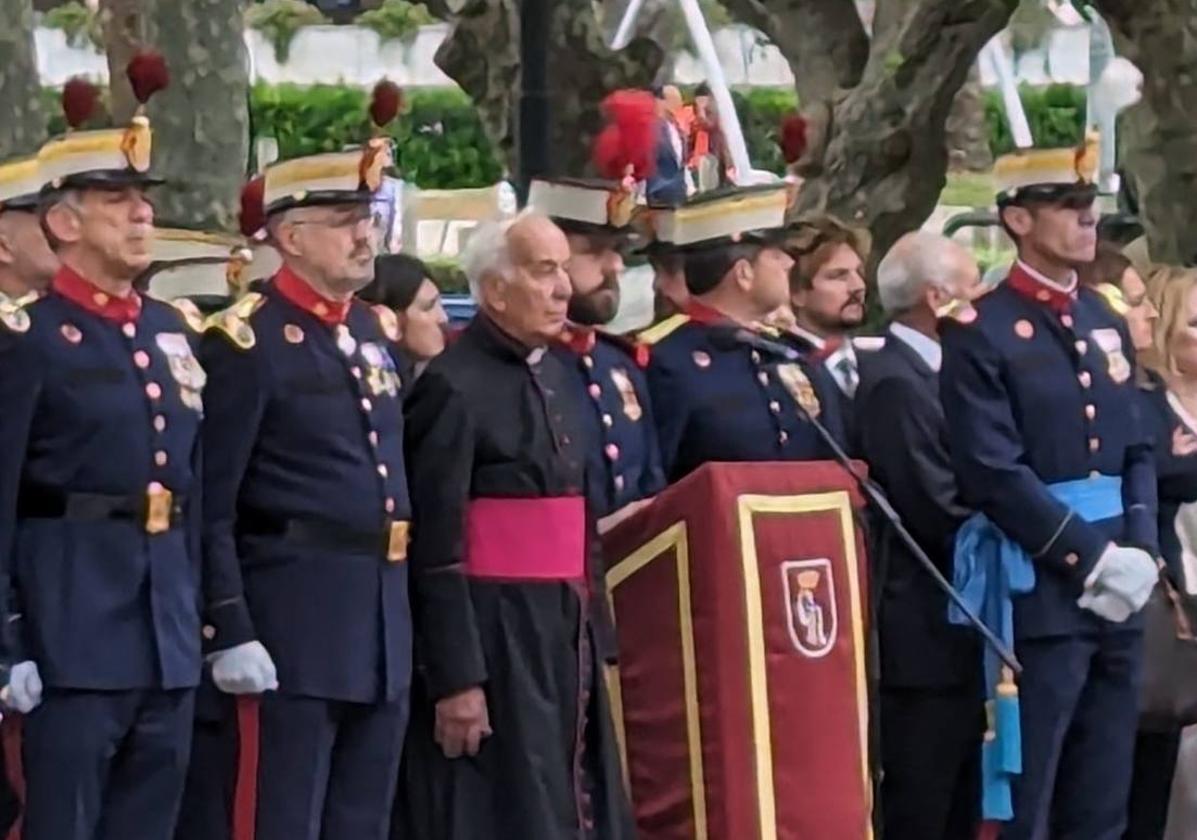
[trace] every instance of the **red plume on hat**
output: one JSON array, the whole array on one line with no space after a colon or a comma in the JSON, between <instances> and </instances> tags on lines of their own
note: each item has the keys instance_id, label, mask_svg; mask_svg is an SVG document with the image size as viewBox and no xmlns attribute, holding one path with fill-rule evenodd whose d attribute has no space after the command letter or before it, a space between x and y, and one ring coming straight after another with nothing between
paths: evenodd
<instances>
[{"instance_id":1,"label":"red plume on hat","mask_svg":"<svg viewBox=\"0 0 1197 840\"><path fill-rule=\"evenodd\" d=\"M373 90L369 110L370 116L375 126L383 128L397 117L403 105L403 96L401 88L397 84L386 79L377 83Z\"/></svg>"},{"instance_id":2,"label":"red plume on hat","mask_svg":"<svg viewBox=\"0 0 1197 840\"><path fill-rule=\"evenodd\" d=\"M650 92L639 90L619 90L607 96L601 106L609 122L596 138L592 153L593 162L601 177L621 181L628 173L630 167L633 178L640 180L647 178L655 171L656 131L655 100Z\"/></svg>"},{"instance_id":3,"label":"red plume on hat","mask_svg":"<svg viewBox=\"0 0 1197 840\"><path fill-rule=\"evenodd\" d=\"M265 175L258 175L246 183L241 190L240 199L239 225L242 234L249 238L255 237L265 225L266 217L264 205L265 185Z\"/></svg>"},{"instance_id":4,"label":"red plume on hat","mask_svg":"<svg viewBox=\"0 0 1197 840\"><path fill-rule=\"evenodd\" d=\"M79 129L90 119L95 112L99 101L99 90L94 84L80 77L74 77L67 81L64 86L61 99L61 104L68 126L72 129Z\"/></svg>"},{"instance_id":5,"label":"red plume on hat","mask_svg":"<svg viewBox=\"0 0 1197 840\"><path fill-rule=\"evenodd\" d=\"M783 157L787 164L792 164L801 159L808 147L808 130L807 121L799 114L795 112L788 115L782 121L779 142Z\"/></svg>"},{"instance_id":6,"label":"red plume on hat","mask_svg":"<svg viewBox=\"0 0 1197 840\"><path fill-rule=\"evenodd\" d=\"M164 58L160 53L150 50L143 50L134 55L126 67L126 73L135 97L144 106L154 94L168 86L170 81L169 69Z\"/></svg>"}]
</instances>

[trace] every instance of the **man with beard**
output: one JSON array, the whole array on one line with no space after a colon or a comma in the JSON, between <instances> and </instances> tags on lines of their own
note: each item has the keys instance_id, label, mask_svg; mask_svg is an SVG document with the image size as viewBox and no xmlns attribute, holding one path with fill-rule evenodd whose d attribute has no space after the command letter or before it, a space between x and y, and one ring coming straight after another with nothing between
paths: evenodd
<instances>
[{"instance_id":1,"label":"man with beard","mask_svg":"<svg viewBox=\"0 0 1197 840\"><path fill-rule=\"evenodd\" d=\"M554 347L575 373L575 392L579 405L586 405L589 456L587 473L591 499L599 500L598 517L631 512L630 505L652 497L664 486L653 416L642 368L647 364L647 349L600 330L616 316L620 301L621 250L629 233L628 214L620 214L620 200L631 201L618 182L535 180L530 187L529 208L548 216L566 233L570 248L568 268L572 290L568 311L569 323Z\"/></svg>"},{"instance_id":2,"label":"man with beard","mask_svg":"<svg viewBox=\"0 0 1197 840\"><path fill-rule=\"evenodd\" d=\"M675 481L710 461L822 460L833 455L807 417L818 418L842 443L842 426L837 402L813 374L809 364L781 342L779 334L762 323L786 301L789 293L788 275L793 262L782 246L787 198L784 184L714 193L672 211L658 211L653 223L658 237L684 251L686 282L693 297L685 316L656 334L647 375L654 406L666 478Z\"/></svg>"},{"instance_id":3,"label":"man with beard","mask_svg":"<svg viewBox=\"0 0 1197 840\"><path fill-rule=\"evenodd\" d=\"M220 634L211 648L217 668L255 648L233 567L202 560L198 552L203 374L192 352L185 319L168 304L140 296L133 282L150 263L154 212L148 200L151 128L141 112L127 128L71 132L46 144L39 152L41 226L61 262L47 293L24 308L0 308L0 435L7 449L0 465L0 603L5 631L0 648L4 703L23 713L24 837L60 840L170 839L183 787L195 690L201 671L201 620ZM130 81L142 102L164 83L165 68L159 57L142 53L130 66ZM72 126L85 120L95 90L76 81L63 94Z\"/></svg>"},{"instance_id":4,"label":"man with beard","mask_svg":"<svg viewBox=\"0 0 1197 840\"><path fill-rule=\"evenodd\" d=\"M823 361L849 404L859 381L859 368L854 341L849 339L850 331L859 327L864 320L866 287L863 273L866 250L864 236L840 224L829 216L802 222L787 236L786 249L795 262L790 274L790 301L797 324L788 333L790 341L801 351ZM871 349L873 344L866 342L864 347Z\"/></svg>"},{"instance_id":5,"label":"man with beard","mask_svg":"<svg viewBox=\"0 0 1197 840\"><path fill-rule=\"evenodd\" d=\"M1114 840L1123 836L1133 763L1143 639L1140 611L1157 581L1156 480L1150 436L1138 418L1133 346L1124 321L1112 313L1098 293L1078 285L1076 267L1095 258L1097 141L1091 135L1082 149L1039 150L1000 159L995 166L1000 218L1018 247L1018 259L1006 282L977 302L975 317L949 321L942 331L944 357L940 385L955 473L964 503L988 517L966 521L957 539L956 572L958 589L979 594L1000 611L1014 610L1012 634L1024 670L1017 687L1021 703L1021 776L984 775L986 817L1009 820L1001 836L1017 840L1051 837ZM991 659L986 667L987 691L1008 696L1012 688Z\"/></svg>"},{"instance_id":6,"label":"man with beard","mask_svg":"<svg viewBox=\"0 0 1197 840\"><path fill-rule=\"evenodd\" d=\"M570 367L550 349L566 326L571 289L567 266L572 256L566 236L547 218L526 212L512 221L482 225L469 240L463 262L479 312L457 341L429 364L406 404L407 450L415 508L411 562L418 659L411 735L405 756L403 837L415 840L520 840L558 838L630 840L633 836L600 664L612 651L612 629L606 603L603 565L595 544L594 507L587 501L585 429Z\"/></svg>"},{"instance_id":7,"label":"man with beard","mask_svg":"<svg viewBox=\"0 0 1197 840\"><path fill-rule=\"evenodd\" d=\"M265 646L259 659L212 671L216 686L261 698L238 704L238 713L225 721L240 736L234 837L250 831L259 840L383 839L388 829L408 713L410 630L406 560L410 513L403 452L401 385L379 317L354 295L373 278L375 253L371 201L391 149L381 137L358 149L275 163L265 171L263 202L269 236L284 265L267 285L210 319L201 354L210 379L204 432L205 556L239 566L251 622Z\"/></svg>"},{"instance_id":8,"label":"man with beard","mask_svg":"<svg viewBox=\"0 0 1197 840\"><path fill-rule=\"evenodd\" d=\"M856 450L855 417L853 399L860 380L858 351L874 351L884 344L884 339L850 337L850 331L859 327L864 320L866 287L863 274L867 245L867 234L850 229L830 217L819 217L798 224L787 237L786 248L795 262L790 274L790 303L796 324L785 331L786 340L800 352L823 365L825 372L838 388L837 400L840 407L850 451Z\"/></svg>"}]
</instances>

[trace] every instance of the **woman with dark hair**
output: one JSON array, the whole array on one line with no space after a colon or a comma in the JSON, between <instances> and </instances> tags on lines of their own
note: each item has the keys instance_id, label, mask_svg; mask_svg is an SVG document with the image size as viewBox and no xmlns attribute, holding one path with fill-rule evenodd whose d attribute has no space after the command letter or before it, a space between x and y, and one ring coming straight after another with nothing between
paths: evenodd
<instances>
[{"instance_id":1,"label":"woman with dark hair","mask_svg":"<svg viewBox=\"0 0 1197 840\"><path fill-rule=\"evenodd\" d=\"M404 356L399 361L402 366L412 366L417 377L429 361L445 349L445 327L448 321L437 286L432 280L426 265L420 259L404 254L390 254L376 257L374 279L358 295L378 311L396 348Z\"/></svg>"}]
</instances>

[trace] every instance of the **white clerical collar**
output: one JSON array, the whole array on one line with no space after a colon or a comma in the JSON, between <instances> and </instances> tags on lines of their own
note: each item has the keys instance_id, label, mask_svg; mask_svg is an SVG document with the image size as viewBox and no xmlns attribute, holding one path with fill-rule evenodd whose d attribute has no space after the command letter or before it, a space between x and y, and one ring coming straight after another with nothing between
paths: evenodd
<instances>
[{"instance_id":1,"label":"white clerical collar","mask_svg":"<svg viewBox=\"0 0 1197 840\"><path fill-rule=\"evenodd\" d=\"M1016 263L1025 273L1037 282L1050 288L1066 294L1073 294L1076 290L1078 279L1077 273L1074 269L1070 275L1068 282L1062 285L1057 282L1052 280L1036 270L1020 259Z\"/></svg>"},{"instance_id":2,"label":"white clerical collar","mask_svg":"<svg viewBox=\"0 0 1197 840\"><path fill-rule=\"evenodd\" d=\"M933 371L939 372L942 366L943 352L940 343L934 339L901 323L895 322L889 326L889 332L916 352Z\"/></svg>"}]
</instances>

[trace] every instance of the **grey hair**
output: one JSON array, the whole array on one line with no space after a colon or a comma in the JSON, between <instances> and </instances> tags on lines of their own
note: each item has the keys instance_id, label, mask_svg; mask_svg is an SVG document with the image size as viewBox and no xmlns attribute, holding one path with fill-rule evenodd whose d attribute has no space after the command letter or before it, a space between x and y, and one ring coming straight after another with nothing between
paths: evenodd
<instances>
[{"instance_id":1,"label":"grey hair","mask_svg":"<svg viewBox=\"0 0 1197 840\"><path fill-rule=\"evenodd\" d=\"M460 261L469 286L470 293L477 302L481 303L481 285L488 276L497 275L505 278L510 276L513 266L510 250L509 233L516 224L536 214L526 210L511 218L498 221L481 222L471 233L462 251Z\"/></svg>"},{"instance_id":2,"label":"grey hair","mask_svg":"<svg viewBox=\"0 0 1197 840\"><path fill-rule=\"evenodd\" d=\"M949 291L952 282L951 269L953 265L951 257L963 252L962 246L947 237L923 231L916 231L901 238L882 259L877 270L877 290L882 307L890 315L903 313L918 305L928 287Z\"/></svg>"}]
</instances>

